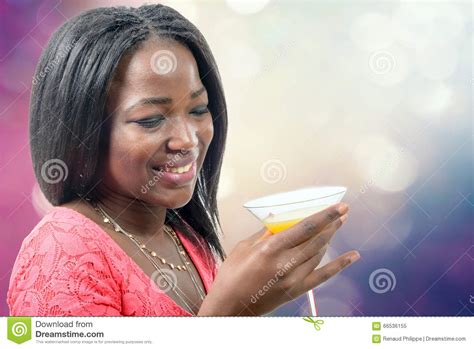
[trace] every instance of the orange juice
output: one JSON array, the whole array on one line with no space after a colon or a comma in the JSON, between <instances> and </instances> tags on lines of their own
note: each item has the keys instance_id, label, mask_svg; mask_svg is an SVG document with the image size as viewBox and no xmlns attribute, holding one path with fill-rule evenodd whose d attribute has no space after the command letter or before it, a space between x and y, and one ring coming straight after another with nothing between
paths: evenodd
<instances>
[{"instance_id":1,"label":"orange juice","mask_svg":"<svg viewBox=\"0 0 474 349\"><path fill-rule=\"evenodd\" d=\"M262 222L273 234L275 234L287 229L298 223L307 217L320 211L321 211L330 206L331 205L322 205L316 206L277 214L270 213Z\"/></svg>"},{"instance_id":2,"label":"orange juice","mask_svg":"<svg viewBox=\"0 0 474 349\"><path fill-rule=\"evenodd\" d=\"M300 219L276 222L263 222L266 227L273 233L275 234L291 227L301 221L304 218L300 218Z\"/></svg>"}]
</instances>

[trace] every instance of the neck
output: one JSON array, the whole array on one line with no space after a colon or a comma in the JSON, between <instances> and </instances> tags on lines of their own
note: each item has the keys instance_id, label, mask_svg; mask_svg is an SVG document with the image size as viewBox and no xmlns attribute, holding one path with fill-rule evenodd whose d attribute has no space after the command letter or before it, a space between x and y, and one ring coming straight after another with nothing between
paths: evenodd
<instances>
[{"instance_id":1,"label":"neck","mask_svg":"<svg viewBox=\"0 0 474 349\"><path fill-rule=\"evenodd\" d=\"M158 235L163 235L163 226L165 222L166 212L166 208L159 206L152 206L142 201L115 193L107 192L107 194L102 193L98 197L97 202L108 215L120 225L123 229L136 236L149 237Z\"/></svg>"}]
</instances>

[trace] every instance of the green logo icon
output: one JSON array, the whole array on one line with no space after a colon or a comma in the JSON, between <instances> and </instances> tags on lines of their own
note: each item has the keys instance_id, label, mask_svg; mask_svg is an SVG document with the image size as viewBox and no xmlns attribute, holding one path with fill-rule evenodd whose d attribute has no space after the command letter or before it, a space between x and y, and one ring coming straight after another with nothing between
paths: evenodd
<instances>
[{"instance_id":1,"label":"green logo icon","mask_svg":"<svg viewBox=\"0 0 474 349\"><path fill-rule=\"evenodd\" d=\"M372 335L372 343L381 343L381 336L379 335Z\"/></svg>"},{"instance_id":2,"label":"green logo icon","mask_svg":"<svg viewBox=\"0 0 474 349\"><path fill-rule=\"evenodd\" d=\"M31 333L31 317L9 317L7 320L8 329L7 330L7 338L12 341L18 344L24 343L32 338Z\"/></svg>"},{"instance_id":3,"label":"green logo icon","mask_svg":"<svg viewBox=\"0 0 474 349\"><path fill-rule=\"evenodd\" d=\"M312 323L315 329L318 331L321 329L320 325L324 324L324 320L320 319L316 320L310 317L304 317L303 319L304 321Z\"/></svg>"},{"instance_id":4,"label":"green logo icon","mask_svg":"<svg viewBox=\"0 0 474 349\"><path fill-rule=\"evenodd\" d=\"M372 322L372 330L377 331L381 329L381 323L379 322Z\"/></svg>"}]
</instances>

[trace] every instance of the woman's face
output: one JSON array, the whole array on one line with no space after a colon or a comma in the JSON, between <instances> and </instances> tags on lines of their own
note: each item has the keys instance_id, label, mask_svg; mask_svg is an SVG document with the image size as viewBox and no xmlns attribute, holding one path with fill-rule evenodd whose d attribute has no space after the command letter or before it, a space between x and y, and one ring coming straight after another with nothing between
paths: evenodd
<instances>
[{"instance_id":1,"label":"woman's face","mask_svg":"<svg viewBox=\"0 0 474 349\"><path fill-rule=\"evenodd\" d=\"M196 184L197 176L201 168L208 148L213 136L213 124L212 117L208 109L208 95L201 81L195 59L189 49L176 42L154 38L146 41L134 53L123 58L118 67L108 97L107 110L110 117L107 122L110 134L108 151L102 173L104 178L100 185L106 187L106 192L139 199L151 205L175 208L184 206L191 198Z\"/></svg>"}]
</instances>

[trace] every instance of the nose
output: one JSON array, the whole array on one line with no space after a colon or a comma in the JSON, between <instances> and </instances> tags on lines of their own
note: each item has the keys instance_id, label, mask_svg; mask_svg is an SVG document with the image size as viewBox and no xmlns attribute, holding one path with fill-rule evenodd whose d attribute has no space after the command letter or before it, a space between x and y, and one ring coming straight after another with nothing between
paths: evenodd
<instances>
[{"instance_id":1,"label":"nose","mask_svg":"<svg viewBox=\"0 0 474 349\"><path fill-rule=\"evenodd\" d=\"M198 128L191 122L185 117L174 117L170 123L169 135L168 148L173 151L180 150L187 150L195 148L198 144Z\"/></svg>"}]
</instances>

